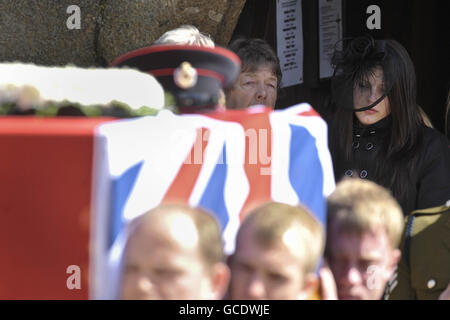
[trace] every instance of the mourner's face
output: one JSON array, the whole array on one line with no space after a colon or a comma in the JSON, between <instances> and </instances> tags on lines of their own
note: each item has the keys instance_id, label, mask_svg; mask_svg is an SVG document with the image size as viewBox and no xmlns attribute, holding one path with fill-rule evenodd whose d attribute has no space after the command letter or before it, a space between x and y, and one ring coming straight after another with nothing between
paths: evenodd
<instances>
[{"instance_id":1,"label":"mourner's face","mask_svg":"<svg viewBox=\"0 0 450 320\"><path fill-rule=\"evenodd\" d=\"M122 299L144 300L201 299L213 299L211 280L209 273L199 253L197 231L194 224L190 218L184 215L168 215L168 218L155 220L151 228L139 226L128 241L124 259L124 268L122 284Z\"/></svg>"},{"instance_id":2,"label":"mourner's face","mask_svg":"<svg viewBox=\"0 0 450 320\"><path fill-rule=\"evenodd\" d=\"M379 229L361 234L353 234L346 232L339 232L335 225L330 225L328 254L327 259L336 282L339 300L377 300L381 298L387 281L389 280L400 257L400 250L391 248L385 229Z\"/></svg>"},{"instance_id":3,"label":"mourner's face","mask_svg":"<svg viewBox=\"0 0 450 320\"><path fill-rule=\"evenodd\" d=\"M248 229L241 235L237 245L235 253L230 260L231 274L231 279L229 293L232 300L258 300L262 299L273 300L287 300L308 299L315 280L314 275L309 275L306 280L303 271L302 259L297 250L282 243L277 244L269 247L263 246L256 240L251 225Z\"/></svg>"},{"instance_id":4,"label":"mourner's face","mask_svg":"<svg viewBox=\"0 0 450 320\"><path fill-rule=\"evenodd\" d=\"M372 75L368 77L367 81L363 81L355 84L355 87L353 93L354 108L356 109L371 105L383 95L385 91L384 83L383 70L380 68L375 68ZM360 112L355 112L355 114L360 123L364 125L370 125L375 123L384 118L390 114L390 106L388 98L386 96L382 101L372 108L368 110Z\"/></svg>"},{"instance_id":5,"label":"mourner's face","mask_svg":"<svg viewBox=\"0 0 450 320\"><path fill-rule=\"evenodd\" d=\"M228 109L241 109L249 107L253 105L263 105L271 107L274 107L277 97L277 78L273 71L272 67L269 65L262 65L257 70L241 72L237 80L234 85L227 94L226 103Z\"/></svg>"}]
</instances>

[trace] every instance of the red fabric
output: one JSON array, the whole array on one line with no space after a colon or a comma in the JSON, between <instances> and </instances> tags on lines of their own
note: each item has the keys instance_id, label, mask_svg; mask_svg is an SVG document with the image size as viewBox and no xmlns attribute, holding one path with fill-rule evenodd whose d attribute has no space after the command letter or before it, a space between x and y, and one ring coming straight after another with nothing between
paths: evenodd
<instances>
[{"instance_id":1,"label":"red fabric","mask_svg":"<svg viewBox=\"0 0 450 320\"><path fill-rule=\"evenodd\" d=\"M48 118L26 117L0 117L0 212L2 220L0 227L0 299L88 299L90 221L91 178L94 128L99 124L112 119L106 118ZM66 283L71 274L65 273L69 265L78 265L81 269L81 290L68 290Z\"/></svg>"},{"instance_id":2,"label":"red fabric","mask_svg":"<svg viewBox=\"0 0 450 320\"><path fill-rule=\"evenodd\" d=\"M205 151L208 143L208 139L210 132L207 128L198 128L196 139L190 151L167 192L164 197L162 203L184 203L187 198L188 200L200 173L204 159Z\"/></svg>"},{"instance_id":3,"label":"red fabric","mask_svg":"<svg viewBox=\"0 0 450 320\"><path fill-rule=\"evenodd\" d=\"M303 112L302 112L297 115L308 116L317 116L321 117L320 116L314 109L310 109L310 110Z\"/></svg>"},{"instance_id":4,"label":"red fabric","mask_svg":"<svg viewBox=\"0 0 450 320\"><path fill-rule=\"evenodd\" d=\"M245 159L244 168L249 181L250 192L246 201L241 211L240 216L241 221L245 218L244 213L249 212L263 203L270 201L271 188L271 177L268 173L271 169L271 160L266 163L262 163L262 159L269 160L272 152L271 148L272 144L271 140L272 132L269 115L273 109L269 107L253 108L253 111L248 111L251 109L229 110L222 112L209 113L204 115L220 120L233 121L239 122L243 127L246 134L245 153ZM256 147L256 155L258 155L258 159L251 159L250 153L255 155L255 151L251 152L249 149L251 145ZM246 116L249 112L256 114L250 118ZM260 149L263 146L268 146L267 150ZM256 139L256 141L250 142L250 139Z\"/></svg>"}]
</instances>

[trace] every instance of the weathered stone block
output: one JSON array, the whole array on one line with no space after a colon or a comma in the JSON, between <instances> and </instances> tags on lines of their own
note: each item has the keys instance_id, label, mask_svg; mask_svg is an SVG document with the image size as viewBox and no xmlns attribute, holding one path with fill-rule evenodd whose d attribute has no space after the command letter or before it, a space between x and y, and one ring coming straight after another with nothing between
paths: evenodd
<instances>
[{"instance_id":1,"label":"weathered stone block","mask_svg":"<svg viewBox=\"0 0 450 320\"><path fill-rule=\"evenodd\" d=\"M217 1L205 0L130 0L126 1L118 0L107 0L105 5L99 41L99 47L104 58L109 62L123 53L149 45L167 31L183 24L195 25L201 31L211 36L218 45L227 46L246 0L221 0Z\"/></svg>"},{"instance_id":2,"label":"weathered stone block","mask_svg":"<svg viewBox=\"0 0 450 320\"><path fill-rule=\"evenodd\" d=\"M184 24L191 24L196 26L203 32L210 35L218 45L227 46L246 0L82 0L40 0L36 1L22 0L0 0L0 61L11 61L31 62L43 65L64 65L70 63L80 66L96 66L107 65L116 57L128 51L149 45L165 32ZM66 24L71 15L66 9L73 4L80 7L81 29L69 29Z\"/></svg>"},{"instance_id":3,"label":"weathered stone block","mask_svg":"<svg viewBox=\"0 0 450 320\"><path fill-rule=\"evenodd\" d=\"M96 31L97 19L100 15L100 0L41 0L37 1L19 0L1 0L0 5L0 61L14 61L31 62L44 65L60 65L71 63L81 66L96 65ZM66 24L71 14L66 12L69 5L77 5L80 9L80 29L69 29Z\"/></svg>"}]
</instances>

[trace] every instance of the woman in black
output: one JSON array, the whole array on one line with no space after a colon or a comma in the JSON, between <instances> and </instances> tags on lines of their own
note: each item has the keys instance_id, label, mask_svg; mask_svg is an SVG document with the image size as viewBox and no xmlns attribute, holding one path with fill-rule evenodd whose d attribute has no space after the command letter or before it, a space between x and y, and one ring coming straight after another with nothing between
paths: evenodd
<instances>
[{"instance_id":1,"label":"woman in black","mask_svg":"<svg viewBox=\"0 0 450 320\"><path fill-rule=\"evenodd\" d=\"M394 40L375 40L368 36L352 39L342 51L336 51L332 60L335 70L332 80L332 97L333 115L329 122L329 137L330 149L333 159L336 181L346 176L369 179L390 189L402 207L405 215L416 209L422 209L441 205L450 199L450 147L449 142L444 135L424 125L416 100L416 81L414 67L410 58L404 47Z\"/></svg>"}]
</instances>

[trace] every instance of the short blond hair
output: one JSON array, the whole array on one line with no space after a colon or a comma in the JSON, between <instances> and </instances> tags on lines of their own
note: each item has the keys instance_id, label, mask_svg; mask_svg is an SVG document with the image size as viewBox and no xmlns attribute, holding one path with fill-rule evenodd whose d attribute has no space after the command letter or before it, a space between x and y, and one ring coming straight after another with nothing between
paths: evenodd
<instances>
[{"instance_id":1,"label":"short blond hair","mask_svg":"<svg viewBox=\"0 0 450 320\"><path fill-rule=\"evenodd\" d=\"M292 228L299 233L302 249L301 256L305 274L314 272L322 256L324 247L325 237L324 231L322 226L319 222L307 209L302 206L294 206L286 204L274 202L269 202L257 208L249 213L244 220L238 232L236 243L236 247L238 247L241 234L250 226L252 227L254 238L262 247L271 247L277 245L281 242L286 232Z\"/></svg>"},{"instance_id":2,"label":"short blond hair","mask_svg":"<svg viewBox=\"0 0 450 320\"><path fill-rule=\"evenodd\" d=\"M200 208L193 208L187 205L179 204L164 204L152 209L141 216L133 220L130 227L131 232L136 232L136 229L143 225L153 223L155 218L172 213L185 215L191 218L196 228L198 235L198 248L202 259L206 267L211 267L220 262L224 262L225 258L223 247L223 241L220 227L218 222L212 214Z\"/></svg>"},{"instance_id":3,"label":"short blond hair","mask_svg":"<svg viewBox=\"0 0 450 320\"><path fill-rule=\"evenodd\" d=\"M155 45L162 44L167 45L171 44L178 45L194 45L206 47L215 47L214 41L212 40L210 36L200 32L195 26L189 25L183 25L178 28L170 30L166 32L158 39L154 43Z\"/></svg>"},{"instance_id":4,"label":"short blond hair","mask_svg":"<svg viewBox=\"0 0 450 320\"><path fill-rule=\"evenodd\" d=\"M346 232L360 234L382 228L386 231L390 243L393 248L397 248L400 242L404 224L402 209L396 200L387 189L371 181L355 178L347 178L339 182L335 190L328 198L328 231L333 223L339 232Z\"/></svg>"}]
</instances>

